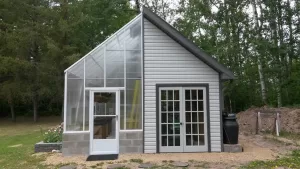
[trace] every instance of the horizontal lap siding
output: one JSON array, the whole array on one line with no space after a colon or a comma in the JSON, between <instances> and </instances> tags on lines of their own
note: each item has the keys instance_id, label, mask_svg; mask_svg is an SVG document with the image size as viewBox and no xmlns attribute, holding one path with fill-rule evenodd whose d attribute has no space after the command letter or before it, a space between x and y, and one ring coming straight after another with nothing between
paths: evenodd
<instances>
[{"instance_id":1,"label":"horizontal lap siding","mask_svg":"<svg viewBox=\"0 0 300 169\"><path fill-rule=\"evenodd\" d=\"M219 76L217 72L205 64L184 48L151 23L145 19L144 22L144 91L145 109L144 116L145 114L144 139L144 149L145 153L156 153L156 84L167 83L209 83L210 111L210 115L211 147L211 151L215 151L217 152L221 151L220 117L219 96Z\"/></svg>"}]
</instances>

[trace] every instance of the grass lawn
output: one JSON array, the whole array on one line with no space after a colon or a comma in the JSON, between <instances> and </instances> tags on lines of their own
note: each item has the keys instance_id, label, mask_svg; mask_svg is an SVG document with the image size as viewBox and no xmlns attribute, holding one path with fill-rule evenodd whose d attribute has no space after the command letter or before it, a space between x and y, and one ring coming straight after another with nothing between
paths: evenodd
<instances>
[{"instance_id":1,"label":"grass lawn","mask_svg":"<svg viewBox=\"0 0 300 169\"><path fill-rule=\"evenodd\" d=\"M290 155L285 157L274 160L268 161L254 161L249 163L249 164L240 168L244 169L272 169L280 167L282 167L294 169L299 169L300 167L300 150L294 150Z\"/></svg>"},{"instance_id":2,"label":"grass lawn","mask_svg":"<svg viewBox=\"0 0 300 169\"><path fill-rule=\"evenodd\" d=\"M39 123L33 123L32 119L28 119L24 118L20 119L15 123L13 123L8 120L3 120L5 119L0 120L0 168L7 169L21 169L42 168L46 168L39 164L45 158L42 156L31 155L34 153L34 144L42 140L41 130L46 130L50 127L56 126L56 125L60 124L60 117L45 117L40 119Z\"/></svg>"}]
</instances>

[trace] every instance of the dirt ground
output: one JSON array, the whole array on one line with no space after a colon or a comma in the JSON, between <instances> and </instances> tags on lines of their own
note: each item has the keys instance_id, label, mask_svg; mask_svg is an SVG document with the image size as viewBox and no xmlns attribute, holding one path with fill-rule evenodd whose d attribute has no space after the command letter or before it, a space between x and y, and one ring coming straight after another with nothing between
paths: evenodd
<instances>
[{"instance_id":1,"label":"dirt ground","mask_svg":"<svg viewBox=\"0 0 300 169\"><path fill-rule=\"evenodd\" d=\"M132 161L139 161L139 162L155 164L157 166L169 166L171 162L176 161L185 162L189 162L189 168L236 168L247 163L251 161L258 160L271 160L285 154L291 150L295 149L297 147L289 143L286 145L280 142L271 139L267 139L266 136L255 135L253 136L240 135L239 140L240 144L243 146L244 152L238 153L172 153L150 154L124 154L120 155L118 160L112 161L97 161L89 162L85 161L87 157L85 156L67 157L63 157L61 153L53 154L49 155L44 163L48 165L57 165L74 163L74 164L78 165L78 168L93 167L97 166L101 168L105 168L112 163L116 163L125 164L126 167L131 168L137 168L139 164Z\"/></svg>"},{"instance_id":2,"label":"dirt ground","mask_svg":"<svg viewBox=\"0 0 300 169\"><path fill-rule=\"evenodd\" d=\"M300 109L292 108L276 108L263 107L259 108L252 108L242 112L238 113L237 116L239 125L240 133L245 134L255 134L256 130L257 116L257 112L261 112L261 119L262 127L261 131L270 131L274 130L275 118L277 111L280 115L280 126L281 130L288 132L300 134Z\"/></svg>"}]
</instances>

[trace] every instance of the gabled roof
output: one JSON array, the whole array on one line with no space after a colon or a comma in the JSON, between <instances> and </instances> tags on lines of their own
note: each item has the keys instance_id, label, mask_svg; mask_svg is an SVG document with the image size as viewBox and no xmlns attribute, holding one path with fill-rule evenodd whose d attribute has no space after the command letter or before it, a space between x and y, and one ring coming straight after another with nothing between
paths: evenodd
<instances>
[{"instance_id":1,"label":"gabled roof","mask_svg":"<svg viewBox=\"0 0 300 169\"><path fill-rule=\"evenodd\" d=\"M174 40L186 49L193 54L202 61L218 72L221 73L221 79L233 79L235 78L233 72L231 71L223 65L221 64L215 59L211 56L207 54L191 41L188 39L173 27L149 9L143 6L142 13L145 18L160 29Z\"/></svg>"}]
</instances>

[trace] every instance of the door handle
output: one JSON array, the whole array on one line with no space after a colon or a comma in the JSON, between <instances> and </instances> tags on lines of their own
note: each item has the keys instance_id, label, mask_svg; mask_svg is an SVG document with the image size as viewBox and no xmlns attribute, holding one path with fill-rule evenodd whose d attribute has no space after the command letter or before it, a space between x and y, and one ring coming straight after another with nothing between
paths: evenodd
<instances>
[{"instance_id":1,"label":"door handle","mask_svg":"<svg viewBox=\"0 0 300 169\"><path fill-rule=\"evenodd\" d=\"M183 123L181 122L178 124L183 125Z\"/></svg>"}]
</instances>

